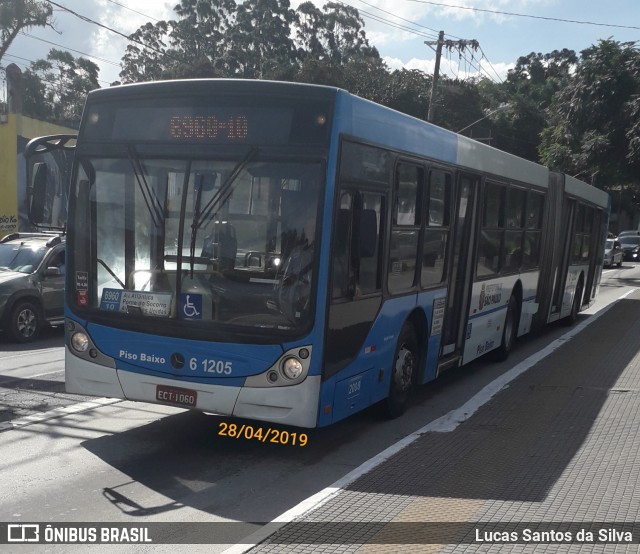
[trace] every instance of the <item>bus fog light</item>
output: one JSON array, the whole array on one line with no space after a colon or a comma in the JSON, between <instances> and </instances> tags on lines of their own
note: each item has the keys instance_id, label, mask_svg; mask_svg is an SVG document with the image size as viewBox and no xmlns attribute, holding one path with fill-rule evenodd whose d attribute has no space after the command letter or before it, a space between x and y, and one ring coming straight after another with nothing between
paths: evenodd
<instances>
[{"instance_id":1,"label":"bus fog light","mask_svg":"<svg viewBox=\"0 0 640 554\"><path fill-rule=\"evenodd\" d=\"M77 332L72 335L70 341L71 345L76 351L81 352L85 352L89 347L89 338L85 333L81 332Z\"/></svg>"},{"instance_id":2,"label":"bus fog light","mask_svg":"<svg viewBox=\"0 0 640 554\"><path fill-rule=\"evenodd\" d=\"M296 358L290 357L285 359L282 366L282 370L286 378L293 380L296 379L301 375L303 371L303 367L301 362Z\"/></svg>"}]
</instances>

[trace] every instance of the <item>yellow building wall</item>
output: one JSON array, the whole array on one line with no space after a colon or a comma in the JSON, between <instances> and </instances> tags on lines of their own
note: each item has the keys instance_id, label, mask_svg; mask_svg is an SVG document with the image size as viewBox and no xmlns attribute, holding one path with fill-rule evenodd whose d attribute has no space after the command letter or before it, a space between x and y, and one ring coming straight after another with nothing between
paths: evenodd
<instances>
[{"instance_id":1,"label":"yellow building wall","mask_svg":"<svg viewBox=\"0 0 640 554\"><path fill-rule=\"evenodd\" d=\"M37 120L18 114L9 114L0 118L0 238L8 234L19 230L18 197L20 187L22 192L26 191L26 167L22 149L19 145L26 140L45 135L77 133L77 130Z\"/></svg>"},{"instance_id":2,"label":"yellow building wall","mask_svg":"<svg viewBox=\"0 0 640 554\"><path fill-rule=\"evenodd\" d=\"M17 230L18 226L17 199L17 115L11 114L6 117L8 121L0 124L0 237Z\"/></svg>"}]
</instances>

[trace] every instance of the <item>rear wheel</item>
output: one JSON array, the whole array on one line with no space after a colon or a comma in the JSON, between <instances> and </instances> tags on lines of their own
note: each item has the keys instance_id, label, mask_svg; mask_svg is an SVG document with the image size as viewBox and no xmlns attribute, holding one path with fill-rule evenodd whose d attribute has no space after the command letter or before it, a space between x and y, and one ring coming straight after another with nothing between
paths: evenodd
<instances>
[{"instance_id":1,"label":"rear wheel","mask_svg":"<svg viewBox=\"0 0 640 554\"><path fill-rule=\"evenodd\" d=\"M507 359L513 347L517 335L518 317L518 303L515 296L512 294L509 300L504 324L501 344L498 349L494 350L493 358L497 361L503 361Z\"/></svg>"},{"instance_id":2,"label":"rear wheel","mask_svg":"<svg viewBox=\"0 0 640 554\"><path fill-rule=\"evenodd\" d=\"M580 310L582 299L583 286L582 277L581 277L577 285L573 301L570 314L564 320L565 325L570 326L576 322L578 314Z\"/></svg>"},{"instance_id":3,"label":"rear wheel","mask_svg":"<svg viewBox=\"0 0 640 554\"><path fill-rule=\"evenodd\" d=\"M404 413L407 407L412 387L416 379L419 366L420 355L415 331L412 325L405 325L400 334L397 345L391 373L391 381L389 395L386 400L385 411L387 416L391 418L398 417Z\"/></svg>"},{"instance_id":4,"label":"rear wheel","mask_svg":"<svg viewBox=\"0 0 640 554\"><path fill-rule=\"evenodd\" d=\"M28 301L19 301L14 307L11 312L8 329L11 338L17 342L28 342L35 339L39 334L41 327L41 320L40 311L35 303Z\"/></svg>"}]
</instances>

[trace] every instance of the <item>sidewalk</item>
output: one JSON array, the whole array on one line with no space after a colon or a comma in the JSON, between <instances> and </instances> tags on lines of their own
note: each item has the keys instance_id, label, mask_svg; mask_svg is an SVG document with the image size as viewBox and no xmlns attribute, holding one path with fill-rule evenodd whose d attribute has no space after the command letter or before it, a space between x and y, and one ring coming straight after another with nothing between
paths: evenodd
<instances>
[{"instance_id":1,"label":"sidewalk","mask_svg":"<svg viewBox=\"0 0 640 554\"><path fill-rule=\"evenodd\" d=\"M451 432L429 432L328 498L323 504L285 525L250 553L332 553L553 551L558 552L639 552L640 523L640 290L617 303L584 330L524 373Z\"/></svg>"}]
</instances>

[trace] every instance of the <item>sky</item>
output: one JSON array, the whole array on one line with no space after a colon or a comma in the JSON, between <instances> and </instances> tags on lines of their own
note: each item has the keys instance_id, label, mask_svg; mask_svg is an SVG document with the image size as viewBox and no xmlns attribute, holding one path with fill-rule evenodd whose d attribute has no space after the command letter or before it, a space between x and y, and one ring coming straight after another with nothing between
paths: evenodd
<instances>
[{"instance_id":1,"label":"sky","mask_svg":"<svg viewBox=\"0 0 640 554\"><path fill-rule=\"evenodd\" d=\"M434 71L435 51L427 42L435 42L440 30L448 40L477 40L480 47L476 53L468 49L461 54L444 50L440 72L456 79L481 74L497 82L502 81L519 57L534 52L543 54L565 48L580 52L603 39L631 42L640 41L640 2L636 0L457 0L345 0L342 2L358 9L365 23L365 31L371 45L375 46L390 68L419 69L431 75ZM119 79L120 65L127 43L125 38L97 25L85 21L60 8L54 8L54 29L32 28L17 37L0 63L3 68L13 62L24 70L34 60L45 58L51 48L68 50L75 56L86 56L100 66L99 82L102 88ZM57 4L127 35L149 21L176 19L174 8L178 0L55 0ZM290 0L292 8L299 6L300 0ZM312 0L321 8L327 0Z\"/></svg>"}]
</instances>

